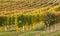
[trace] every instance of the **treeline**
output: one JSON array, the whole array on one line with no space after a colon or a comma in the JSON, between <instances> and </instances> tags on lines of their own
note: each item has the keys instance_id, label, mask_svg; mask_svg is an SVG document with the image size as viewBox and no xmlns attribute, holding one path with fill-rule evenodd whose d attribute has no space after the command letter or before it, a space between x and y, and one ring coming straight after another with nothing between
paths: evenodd
<instances>
[{"instance_id":1,"label":"treeline","mask_svg":"<svg viewBox=\"0 0 60 36\"><path fill-rule=\"evenodd\" d=\"M40 14L35 14L35 15L33 15L32 14L30 15L30 14L29 15L21 14L20 15L14 15L14 16L0 16L0 27L3 27L4 26L6 27L7 30L7 26L11 26L11 25L14 25L16 28L15 30L19 30L17 28L23 28L21 30L25 28L24 26L27 25L28 26L28 30L31 28L31 26L34 26L36 23L38 23L43 20L43 15L40 15ZM35 23L35 24L34 23ZM34 25L33 25L34 24ZM24 31L24 30L23 31Z\"/></svg>"},{"instance_id":2,"label":"treeline","mask_svg":"<svg viewBox=\"0 0 60 36\"><path fill-rule=\"evenodd\" d=\"M11 17L7 16L9 17L5 16L0 16L0 26L10 25L14 24L15 19L13 18L15 17Z\"/></svg>"},{"instance_id":3,"label":"treeline","mask_svg":"<svg viewBox=\"0 0 60 36\"><path fill-rule=\"evenodd\" d=\"M37 23L43 20L42 16L44 16L39 14L33 15L28 15L20 14L22 15L10 16L0 16L0 26L11 25L15 25L16 23L18 27L21 27L27 24L28 25L32 25L33 23ZM14 22L17 21L17 23Z\"/></svg>"},{"instance_id":4,"label":"treeline","mask_svg":"<svg viewBox=\"0 0 60 36\"><path fill-rule=\"evenodd\" d=\"M41 15L41 14L35 14L35 15L32 15L33 14L25 15L25 14L15 15L15 16L0 16L0 27L2 27L2 26L10 26L10 25L16 25L18 28L23 27L23 26L28 25L28 26L33 26L41 21L43 21L45 23L45 25L47 27L54 25L56 23L60 21L60 17L59 14L56 15L56 14L53 13L47 12L45 14ZM36 23L34 24L34 23ZM34 25L33 25L34 24Z\"/></svg>"}]
</instances>

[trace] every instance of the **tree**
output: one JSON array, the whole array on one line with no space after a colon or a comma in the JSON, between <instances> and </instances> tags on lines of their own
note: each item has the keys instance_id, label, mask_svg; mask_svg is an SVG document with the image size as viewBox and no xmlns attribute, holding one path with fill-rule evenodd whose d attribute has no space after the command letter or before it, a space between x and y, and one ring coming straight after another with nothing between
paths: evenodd
<instances>
[{"instance_id":1,"label":"tree","mask_svg":"<svg viewBox=\"0 0 60 36\"><path fill-rule=\"evenodd\" d=\"M8 20L8 25L14 25L15 23L15 17L13 16L9 16L7 22Z\"/></svg>"},{"instance_id":2,"label":"tree","mask_svg":"<svg viewBox=\"0 0 60 36\"><path fill-rule=\"evenodd\" d=\"M38 13L35 17L35 20L37 23L40 22L40 15Z\"/></svg>"},{"instance_id":3,"label":"tree","mask_svg":"<svg viewBox=\"0 0 60 36\"><path fill-rule=\"evenodd\" d=\"M15 25L13 24L15 24L15 17L13 15L11 18L11 24Z\"/></svg>"},{"instance_id":4,"label":"tree","mask_svg":"<svg viewBox=\"0 0 60 36\"><path fill-rule=\"evenodd\" d=\"M24 15L20 15L20 17L19 15L17 19L18 25L17 23L18 27L21 27L26 24L25 18Z\"/></svg>"},{"instance_id":5,"label":"tree","mask_svg":"<svg viewBox=\"0 0 60 36\"><path fill-rule=\"evenodd\" d=\"M2 26L6 25L7 21L6 23L7 20L7 17L3 16L0 16L0 26Z\"/></svg>"},{"instance_id":6,"label":"tree","mask_svg":"<svg viewBox=\"0 0 60 36\"><path fill-rule=\"evenodd\" d=\"M30 15L26 17L28 18L27 19L28 25L31 25L33 23L32 20L32 16Z\"/></svg>"},{"instance_id":7,"label":"tree","mask_svg":"<svg viewBox=\"0 0 60 36\"><path fill-rule=\"evenodd\" d=\"M52 13L48 12L46 12L46 14L44 16L44 20L46 27L49 27L55 24L56 22L56 15Z\"/></svg>"},{"instance_id":8,"label":"tree","mask_svg":"<svg viewBox=\"0 0 60 36\"><path fill-rule=\"evenodd\" d=\"M5 27L7 24L7 17L5 16L0 16L0 26L4 26L5 31L7 31L7 28Z\"/></svg>"},{"instance_id":9,"label":"tree","mask_svg":"<svg viewBox=\"0 0 60 36\"><path fill-rule=\"evenodd\" d=\"M0 26L3 26L3 21L4 23L3 17L0 16Z\"/></svg>"},{"instance_id":10,"label":"tree","mask_svg":"<svg viewBox=\"0 0 60 36\"><path fill-rule=\"evenodd\" d=\"M19 15L17 19L18 24L17 25L18 27L22 27L23 29L23 33L24 31L24 27L25 29L24 25L25 27L26 21L25 17L22 13L22 15Z\"/></svg>"}]
</instances>

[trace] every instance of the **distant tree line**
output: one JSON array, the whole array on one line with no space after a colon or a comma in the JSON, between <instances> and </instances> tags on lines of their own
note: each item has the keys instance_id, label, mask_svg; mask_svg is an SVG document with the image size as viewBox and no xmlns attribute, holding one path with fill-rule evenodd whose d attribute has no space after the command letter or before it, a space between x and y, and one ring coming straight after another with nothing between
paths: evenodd
<instances>
[{"instance_id":1,"label":"distant tree line","mask_svg":"<svg viewBox=\"0 0 60 36\"><path fill-rule=\"evenodd\" d=\"M25 15L21 14L23 15L18 15L17 17L13 16L0 16L0 26L11 25L15 25L15 17L17 20L16 19L17 23L17 26L20 27L21 27L27 24L28 25L32 25L33 23L37 23L41 21L40 16L41 18L40 14L34 15Z\"/></svg>"}]
</instances>

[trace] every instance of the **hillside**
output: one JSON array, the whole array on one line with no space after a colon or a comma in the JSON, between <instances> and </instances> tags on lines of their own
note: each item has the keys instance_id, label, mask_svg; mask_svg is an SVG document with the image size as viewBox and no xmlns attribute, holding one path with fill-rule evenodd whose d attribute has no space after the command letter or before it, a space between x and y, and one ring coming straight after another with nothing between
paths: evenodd
<instances>
[{"instance_id":1,"label":"hillside","mask_svg":"<svg viewBox=\"0 0 60 36\"><path fill-rule=\"evenodd\" d=\"M34 11L38 9L40 10L42 7L48 7L46 6L51 7L59 4L59 0L55 1L57 0L46 0L48 1L44 0L43 1L41 0L31 0L33 1L29 0L30 1L26 0L21 1L21 0L20 1L16 0L18 1L12 1L14 0L10 1L9 1L5 0L7 1L0 1L0 15L4 15L15 14L22 12L23 13L24 13L28 12L26 13Z\"/></svg>"},{"instance_id":2,"label":"hillside","mask_svg":"<svg viewBox=\"0 0 60 36\"><path fill-rule=\"evenodd\" d=\"M0 0L0 36L60 36L60 0Z\"/></svg>"}]
</instances>

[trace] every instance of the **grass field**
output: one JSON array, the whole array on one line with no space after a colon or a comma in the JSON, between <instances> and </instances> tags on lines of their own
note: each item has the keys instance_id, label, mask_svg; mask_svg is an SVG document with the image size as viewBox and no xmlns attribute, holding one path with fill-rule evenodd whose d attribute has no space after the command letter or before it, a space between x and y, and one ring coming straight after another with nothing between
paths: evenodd
<instances>
[{"instance_id":1,"label":"grass field","mask_svg":"<svg viewBox=\"0 0 60 36\"><path fill-rule=\"evenodd\" d=\"M60 36L60 31L49 32L45 31L31 31L22 33L18 33L14 31L10 31L12 32L0 32L0 36Z\"/></svg>"}]
</instances>

